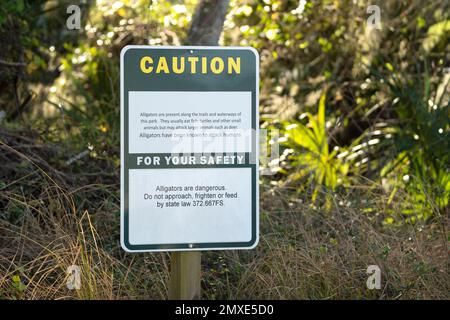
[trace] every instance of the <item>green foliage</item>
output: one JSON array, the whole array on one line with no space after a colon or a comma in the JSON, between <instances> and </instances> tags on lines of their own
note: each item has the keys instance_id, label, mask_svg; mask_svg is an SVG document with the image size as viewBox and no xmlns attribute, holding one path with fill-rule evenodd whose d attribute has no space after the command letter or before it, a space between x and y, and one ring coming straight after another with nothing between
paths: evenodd
<instances>
[{"instance_id":1,"label":"green foliage","mask_svg":"<svg viewBox=\"0 0 450 320\"><path fill-rule=\"evenodd\" d=\"M450 30L450 20L445 20L432 25L428 28L427 35L426 39L423 41L422 45L425 51L429 52L430 51L440 42L445 43L449 42L448 41Z\"/></svg>"},{"instance_id":2,"label":"green foliage","mask_svg":"<svg viewBox=\"0 0 450 320\"><path fill-rule=\"evenodd\" d=\"M295 181L307 177L306 182L313 185L312 198L313 203L315 202L321 187L324 186L334 192L338 184L342 184L345 177L348 171L348 164L344 163L336 157L338 150L329 151L328 136L326 131L325 112L326 94L323 93L319 102L317 115L313 115L309 113L304 113L301 118L307 120L306 124L298 121L285 124L284 131L288 139L283 145L294 148L295 152L290 157L292 160L291 165L295 168L295 172L291 178Z\"/></svg>"},{"instance_id":3,"label":"green foliage","mask_svg":"<svg viewBox=\"0 0 450 320\"><path fill-rule=\"evenodd\" d=\"M388 2L382 6L383 27L381 31L365 29L365 25L351 17L363 17L367 4L363 2L338 1L252 1L235 9L233 21L241 30L240 36L231 24L224 40L257 47L261 52L263 69L261 90L264 127L279 129L286 135L280 139L285 152L272 166L279 166L275 180L295 183L298 192L311 191L311 201L316 202L321 189L339 193L339 187L350 188L359 183L379 185L391 195L386 212L407 221L425 220L444 209L448 204L448 125L448 86L439 86L449 78L438 76L444 72L444 51L448 50L447 13L445 5L419 4L411 7L406 1ZM325 126L320 99L318 112L312 111L321 93L327 90L327 118ZM402 209L398 210L396 203L402 204ZM411 19L416 19L414 24L408 23Z\"/></svg>"},{"instance_id":4,"label":"green foliage","mask_svg":"<svg viewBox=\"0 0 450 320\"><path fill-rule=\"evenodd\" d=\"M9 285L5 291L0 292L0 298L4 299L8 299L15 300L23 299L25 291L27 288L26 284L24 284L19 274L15 274L10 277L8 285ZM23 271L23 268L18 268L22 271Z\"/></svg>"},{"instance_id":5,"label":"green foliage","mask_svg":"<svg viewBox=\"0 0 450 320\"><path fill-rule=\"evenodd\" d=\"M13 15L17 17L22 17L24 13L25 9L25 4L24 0L3 0L0 6L0 28L4 22L5 23L9 15Z\"/></svg>"},{"instance_id":6,"label":"green foliage","mask_svg":"<svg viewBox=\"0 0 450 320\"><path fill-rule=\"evenodd\" d=\"M119 54L122 47L128 44L149 44L153 45L172 44L179 45L186 32L187 28L195 3L188 0L185 5L173 5L169 2L151 2L150 9L146 0L135 2L123 1L113 5L115 1L105 1L98 6L90 10L84 26L84 34L78 38L78 43L64 43L65 54L61 56L55 56L55 60L60 64L61 74L50 89L47 101L52 107L54 120L63 116L64 122L51 122L57 132L62 132L69 137L79 150L89 147L91 157L96 157L112 161L118 165L119 161L117 150L120 141L119 134L120 127L119 118Z\"/></svg>"},{"instance_id":7,"label":"green foliage","mask_svg":"<svg viewBox=\"0 0 450 320\"><path fill-rule=\"evenodd\" d=\"M381 3L383 30L372 30L365 27L367 3L363 1L327 1L231 0L221 45L250 45L259 50L261 58L261 127L280 130L282 155L267 166L277 173L273 176L261 176L264 186L288 186L294 189L293 198L306 193L313 205L329 207L333 196L362 184L370 188L380 188L390 196L383 216L392 222L395 214L408 221L425 220L446 210L449 198L449 105L447 64L449 11L445 3L410 1L388 1ZM20 23L20 49L27 64L26 73L31 81L42 85L41 97L44 103L30 112L28 121L39 128L45 128L48 140L69 142L75 154L87 149L90 155L119 165L119 51L126 44L183 45L197 1L191 0L181 3L170 1L102 1L93 6L87 1L83 7L82 31L70 32L64 29L65 8L53 8L54 1L5 1L0 5L0 26L6 26L14 16ZM364 212L376 212L374 208L367 207ZM14 110L17 106L10 104L6 110ZM25 14L33 8L37 15Z\"/></svg>"},{"instance_id":8,"label":"green foliage","mask_svg":"<svg viewBox=\"0 0 450 320\"><path fill-rule=\"evenodd\" d=\"M409 196L402 212L413 217L406 220L427 219L447 206L450 198L450 172L449 168L450 160L450 104L448 100L444 102L443 96L439 97L436 94L437 90L431 90L429 76L425 72L424 79L413 83L398 83L395 78L386 81L393 95L397 97L394 104L394 109L399 120L397 124L393 126L395 132L391 152L393 156L381 170L380 175L385 177L398 175L397 181L401 181L400 186L406 190ZM449 82L444 77L440 82L441 90L448 91ZM393 198L398 189L398 186L392 190L391 199Z\"/></svg>"}]
</instances>

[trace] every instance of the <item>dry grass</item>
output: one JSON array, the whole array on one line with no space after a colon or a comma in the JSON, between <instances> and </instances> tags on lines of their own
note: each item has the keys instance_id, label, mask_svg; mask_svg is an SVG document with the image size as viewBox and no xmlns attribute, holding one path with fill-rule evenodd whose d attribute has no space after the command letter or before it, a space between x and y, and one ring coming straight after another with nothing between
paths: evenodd
<instances>
[{"instance_id":1,"label":"dry grass","mask_svg":"<svg viewBox=\"0 0 450 320\"><path fill-rule=\"evenodd\" d=\"M332 207L328 212L322 212L296 197L288 196L291 190L261 189L261 239L257 249L249 251L225 251L203 253L203 298L323 299L450 299L450 287L448 239L448 213L422 226L381 227L380 218L386 205L386 196L381 192L362 186L345 195L335 195ZM114 174L84 176L78 180L69 168L45 160L59 157L54 147L24 141L23 135L15 138L10 134L0 139L0 161L5 164L0 171L0 252L0 299L163 299L167 297L169 254L127 254L119 248L119 209L117 168L109 168ZM379 265L382 271L382 290L368 290L366 286L366 268L372 264ZM66 289L67 267L78 264L82 271L82 290ZM378 209L369 215L363 213L364 207L369 205ZM104 163L97 166L105 168Z\"/></svg>"},{"instance_id":2,"label":"dry grass","mask_svg":"<svg viewBox=\"0 0 450 320\"><path fill-rule=\"evenodd\" d=\"M376 227L375 223L356 208L335 204L330 213L322 213L305 205L297 205L286 211L264 211L262 218L261 242L256 251L251 253L224 252L224 258L230 271L226 275L231 279L212 297L229 298L297 299L448 299L450 295L449 257L444 225L444 221L435 221L423 226L409 226L386 228ZM382 290L368 290L366 286L367 277L366 272L368 266L374 264L380 266L382 273ZM279 197L266 197L272 208L289 207Z\"/></svg>"}]
</instances>

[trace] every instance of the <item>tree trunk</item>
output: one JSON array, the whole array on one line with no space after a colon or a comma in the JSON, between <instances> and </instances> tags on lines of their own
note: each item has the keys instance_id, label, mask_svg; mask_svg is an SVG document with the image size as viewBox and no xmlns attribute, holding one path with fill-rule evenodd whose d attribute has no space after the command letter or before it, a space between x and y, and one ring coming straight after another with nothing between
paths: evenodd
<instances>
[{"instance_id":1,"label":"tree trunk","mask_svg":"<svg viewBox=\"0 0 450 320\"><path fill-rule=\"evenodd\" d=\"M217 45L221 34L229 3L229 0L201 0L197 8L190 27L187 40L187 44L191 45L208 46L212 46Z\"/></svg>"},{"instance_id":2,"label":"tree trunk","mask_svg":"<svg viewBox=\"0 0 450 320\"><path fill-rule=\"evenodd\" d=\"M171 257L171 274L169 288L169 299L176 299L189 300L201 298L201 252L172 252ZM217 45L222 31L223 25L228 8L229 0L202 0L198 6L188 33L187 45L210 46Z\"/></svg>"}]
</instances>

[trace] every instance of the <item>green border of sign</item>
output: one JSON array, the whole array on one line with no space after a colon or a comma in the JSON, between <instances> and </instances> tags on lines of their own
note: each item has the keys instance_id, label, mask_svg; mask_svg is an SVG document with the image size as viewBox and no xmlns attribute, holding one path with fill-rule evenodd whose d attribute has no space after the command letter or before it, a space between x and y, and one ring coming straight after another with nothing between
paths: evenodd
<instances>
[{"instance_id":1,"label":"green border of sign","mask_svg":"<svg viewBox=\"0 0 450 320\"><path fill-rule=\"evenodd\" d=\"M121 121L121 244L123 249L129 252L221 250L234 249L252 249L258 244L259 238L259 157L259 114L258 110L259 100L259 54L253 47L209 47L187 46L174 47L164 46L140 46L130 45L122 49L120 59L120 93L121 103L120 107ZM220 165L203 167L199 166L191 166L200 170L204 168L245 167L252 168L252 239L248 242L232 242L157 244L129 244L128 182L129 170L136 168L131 168L131 159L136 155L128 153L128 95L129 91L252 91L252 128L254 133L252 151L246 154L246 164L240 165ZM206 74L159 75L157 80L144 74L138 70L138 59L151 50L152 56L156 58L160 55L171 56L175 54L187 56L201 52L202 56L238 56L242 58L240 77L231 79L229 74L214 75ZM167 166L160 170L167 170ZM128 63L136 68L129 67ZM185 166L178 169L190 167Z\"/></svg>"}]
</instances>

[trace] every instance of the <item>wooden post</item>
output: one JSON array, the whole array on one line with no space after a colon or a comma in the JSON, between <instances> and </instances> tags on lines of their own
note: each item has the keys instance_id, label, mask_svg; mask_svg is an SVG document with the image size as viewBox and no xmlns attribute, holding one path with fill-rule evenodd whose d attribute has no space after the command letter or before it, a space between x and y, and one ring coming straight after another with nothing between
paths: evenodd
<instances>
[{"instance_id":1,"label":"wooden post","mask_svg":"<svg viewBox=\"0 0 450 320\"><path fill-rule=\"evenodd\" d=\"M199 300L201 296L201 254L198 250L193 252L173 252L171 255L171 275L169 287L169 299L174 300Z\"/></svg>"},{"instance_id":2,"label":"wooden post","mask_svg":"<svg viewBox=\"0 0 450 320\"><path fill-rule=\"evenodd\" d=\"M199 300L201 297L201 251L191 251L189 252L173 252L171 255L171 271L169 289L169 299L174 300ZM229 0L201 0L196 10L188 35L187 44L192 45L204 45L208 46L217 45L223 26L229 3Z\"/></svg>"}]
</instances>

